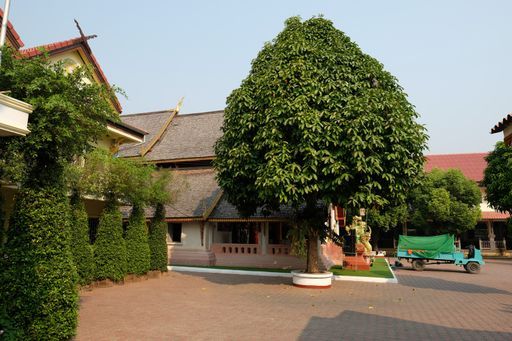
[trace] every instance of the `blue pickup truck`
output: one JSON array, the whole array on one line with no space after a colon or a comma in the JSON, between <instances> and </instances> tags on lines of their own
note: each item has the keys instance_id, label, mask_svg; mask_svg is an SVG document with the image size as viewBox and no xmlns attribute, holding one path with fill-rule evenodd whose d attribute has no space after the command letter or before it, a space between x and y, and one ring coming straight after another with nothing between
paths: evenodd
<instances>
[{"instance_id":1,"label":"blue pickup truck","mask_svg":"<svg viewBox=\"0 0 512 341\"><path fill-rule=\"evenodd\" d=\"M457 250L454 243L454 236L447 234L442 235L425 237L421 236L406 236L400 235L397 250L398 263L402 258L412 263L412 268L418 271L422 271L426 265L437 264L452 264L462 266L468 273L475 274L480 272L481 267L484 263L480 250L470 246L467 257L464 253Z\"/></svg>"}]
</instances>

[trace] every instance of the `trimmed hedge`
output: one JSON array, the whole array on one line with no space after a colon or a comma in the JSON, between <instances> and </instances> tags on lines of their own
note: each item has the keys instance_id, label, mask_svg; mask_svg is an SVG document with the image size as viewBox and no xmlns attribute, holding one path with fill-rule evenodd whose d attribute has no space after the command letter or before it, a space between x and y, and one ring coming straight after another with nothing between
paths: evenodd
<instances>
[{"instance_id":1,"label":"trimmed hedge","mask_svg":"<svg viewBox=\"0 0 512 341\"><path fill-rule=\"evenodd\" d=\"M4 198L1 191L1 184L0 187L0 251L2 247L5 240L6 235L6 231L4 227L5 221L4 201Z\"/></svg>"},{"instance_id":2,"label":"trimmed hedge","mask_svg":"<svg viewBox=\"0 0 512 341\"><path fill-rule=\"evenodd\" d=\"M65 193L60 189L47 187L21 188L17 195L5 246L2 250L0 278L0 302L5 309L4 318L7 317L11 320L3 323L7 329L10 325L19 330L6 330L7 336L22 332L25 340L65 340L74 336L77 323L78 303L77 281L78 277L73 263L69 243L69 205Z\"/></svg>"},{"instance_id":3,"label":"trimmed hedge","mask_svg":"<svg viewBox=\"0 0 512 341\"><path fill-rule=\"evenodd\" d=\"M78 193L74 193L71 199L71 250L74 264L75 264L79 278L79 283L82 285L90 284L94 278L94 262L93 249L89 242L89 234L88 217L83 202L82 202Z\"/></svg>"},{"instance_id":4,"label":"trimmed hedge","mask_svg":"<svg viewBox=\"0 0 512 341\"><path fill-rule=\"evenodd\" d=\"M149 227L149 244L151 260L150 265L150 269L153 270L167 271L168 259L167 243L166 238L166 233L167 225L165 221L165 208L163 204L158 204L156 207L154 218L153 218Z\"/></svg>"},{"instance_id":5,"label":"trimmed hedge","mask_svg":"<svg viewBox=\"0 0 512 341\"><path fill-rule=\"evenodd\" d=\"M127 265L127 258L125 242L123 238L122 216L117 206L109 204L104 210L100 218L96 239L94 246L94 258L96 270L96 279L101 280L106 279L110 279L114 281L119 281L123 279L126 273Z\"/></svg>"},{"instance_id":6,"label":"trimmed hedge","mask_svg":"<svg viewBox=\"0 0 512 341\"><path fill-rule=\"evenodd\" d=\"M130 274L142 275L148 272L150 268L150 249L148 243L147 227L145 221L144 211L140 205L134 205L132 211L126 233L127 263L127 272Z\"/></svg>"}]
</instances>

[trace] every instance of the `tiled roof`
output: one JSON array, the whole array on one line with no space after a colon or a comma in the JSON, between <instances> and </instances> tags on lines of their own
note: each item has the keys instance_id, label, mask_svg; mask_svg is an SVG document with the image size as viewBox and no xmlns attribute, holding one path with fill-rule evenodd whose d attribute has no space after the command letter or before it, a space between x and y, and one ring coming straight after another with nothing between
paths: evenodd
<instances>
[{"instance_id":1,"label":"tiled roof","mask_svg":"<svg viewBox=\"0 0 512 341\"><path fill-rule=\"evenodd\" d=\"M58 42L51 43L35 47L19 50L20 53L23 57L30 58L41 55L45 52L49 53L51 55L57 54L74 48L81 47L93 68L100 81L110 87L108 80L92 51L87 41L88 40L96 37L96 35L91 35L87 36L82 36L75 38ZM116 96L112 96L114 106L119 113L122 112L122 108Z\"/></svg>"},{"instance_id":2,"label":"tiled roof","mask_svg":"<svg viewBox=\"0 0 512 341\"><path fill-rule=\"evenodd\" d=\"M96 38L95 34L90 36L73 38L73 39L66 40L33 47L20 50L22 56L29 58L36 56L41 55L46 51L50 53L66 48L70 47L74 47L80 44L86 40Z\"/></svg>"},{"instance_id":3,"label":"tiled roof","mask_svg":"<svg viewBox=\"0 0 512 341\"><path fill-rule=\"evenodd\" d=\"M209 112L190 114L179 114L175 116L167 129L157 142L149 151L145 156L146 159L154 161L172 160L196 158L214 158L214 145L217 140L222 134L221 128L223 123L223 111L213 111ZM155 125L160 121L160 127L164 124L167 117L161 116L153 117L151 116L162 112L121 116L122 120L128 123L136 126L150 133ZM120 156L134 156L134 149L121 149ZM148 142L152 138L148 136L147 138Z\"/></svg>"},{"instance_id":4,"label":"tiled roof","mask_svg":"<svg viewBox=\"0 0 512 341\"><path fill-rule=\"evenodd\" d=\"M215 179L215 173L213 169L195 169L193 170L177 170L172 172L173 176L172 187L169 191L176 193L173 203L166 206L166 216L175 218L190 217L202 217L210 209L220 192L220 189Z\"/></svg>"},{"instance_id":5,"label":"tiled roof","mask_svg":"<svg viewBox=\"0 0 512 341\"><path fill-rule=\"evenodd\" d=\"M446 170L451 169L458 169L468 178L477 182L482 182L485 168L488 166L485 158L489 153L471 153L469 154L454 154L432 155L427 155L424 170L428 172L435 168Z\"/></svg>"},{"instance_id":6,"label":"tiled roof","mask_svg":"<svg viewBox=\"0 0 512 341\"><path fill-rule=\"evenodd\" d=\"M491 129L491 133L497 133L502 131L508 126L511 124L512 124L512 114L508 114L502 121L498 123Z\"/></svg>"},{"instance_id":7,"label":"tiled roof","mask_svg":"<svg viewBox=\"0 0 512 341\"><path fill-rule=\"evenodd\" d=\"M8 21L7 27L8 29L7 34L10 35L11 40L14 44L16 49L18 49L24 46L24 44L19 35L10 21ZM2 9L0 9L0 22L3 18L4 13Z\"/></svg>"},{"instance_id":8,"label":"tiled roof","mask_svg":"<svg viewBox=\"0 0 512 341\"><path fill-rule=\"evenodd\" d=\"M138 144L128 144L122 145L118 154L120 157L132 157L139 156L141 148L142 148L152 141L155 136L159 131L162 126L173 112L171 109L166 111L160 111L129 115L121 115L120 117L123 122L132 126L142 129L147 132L144 143Z\"/></svg>"},{"instance_id":9,"label":"tiled roof","mask_svg":"<svg viewBox=\"0 0 512 341\"><path fill-rule=\"evenodd\" d=\"M208 218L211 219L238 219L242 218L235 207L226 200L225 196L223 196L212 212ZM275 211L266 217L259 208L256 213L248 219L261 218L290 218L293 212L290 207L282 206L279 211Z\"/></svg>"},{"instance_id":10,"label":"tiled roof","mask_svg":"<svg viewBox=\"0 0 512 341\"><path fill-rule=\"evenodd\" d=\"M503 213L494 211L484 211L482 212L481 213L481 220L505 220L509 218L511 216L507 213Z\"/></svg>"},{"instance_id":11,"label":"tiled roof","mask_svg":"<svg viewBox=\"0 0 512 341\"><path fill-rule=\"evenodd\" d=\"M172 171L172 180L169 190L172 195L172 203L165 206L166 210L166 217L171 219L190 218L203 219L204 215L210 211L212 206L220 193L220 189L215 180L215 174L213 169L194 169L192 170L178 170ZM124 218L128 218L131 210L130 207L124 206L121 210ZM154 208L148 208L145 213L146 217L154 217Z\"/></svg>"}]
</instances>

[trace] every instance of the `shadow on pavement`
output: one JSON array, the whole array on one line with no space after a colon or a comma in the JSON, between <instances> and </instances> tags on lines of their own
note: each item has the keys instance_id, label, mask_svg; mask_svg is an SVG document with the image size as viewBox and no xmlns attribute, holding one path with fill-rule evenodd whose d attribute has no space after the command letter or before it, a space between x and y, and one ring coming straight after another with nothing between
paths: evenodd
<instances>
[{"instance_id":1,"label":"shadow on pavement","mask_svg":"<svg viewBox=\"0 0 512 341\"><path fill-rule=\"evenodd\" d=\"M436 278L421 276L400 276L399 274L398 279L400 284L406 286L417 288L433 289L437 290L481 294L498 294L511 295L511 292L499 289L474 284L452 281Z\"/></svg>"},{"instance_id":2,"label":"shadow on pavement","mask_svg":"<svg viewBox=\"0 0 512 341\"><path fill-rule=\"evenodd\" d=\"M291 284L293 279L284 277L267 277L251 275L225 274L208 273L190 272L182 272L178 272L185 274L189 276L193 276L202 278L212 283L226 285L235 285L258 284L272 285Z\"/></svg>"},{"instance_id":3,"label":"shadow on pavement","mask_svg":"<svg viewBox=\"0 0 512 341\"><path fill-rule=\"evenodd\" d=\"M408 340L512 340L512 333L463 329L447 327L382 316L351 311L345 311L333 318L312 317L300 336L299 340Z\"/></svg>"}]
</instances>

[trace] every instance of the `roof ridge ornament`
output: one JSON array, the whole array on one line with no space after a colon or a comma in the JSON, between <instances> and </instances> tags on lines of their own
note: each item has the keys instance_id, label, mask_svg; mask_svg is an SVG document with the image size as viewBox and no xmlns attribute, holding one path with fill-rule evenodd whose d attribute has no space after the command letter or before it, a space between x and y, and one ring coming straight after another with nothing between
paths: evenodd
<instances>
[{"instance_id":1,"label":"roof ridge ornament","mask_svg":"<svg viewBox=\"0 0 512 341\"><path fill-rule=\"evenodd\" d=\"M174 109L169 109L169 112L171 112L171 114L166 121L162 126L159 131L148 144L147 146L143 146L140 151L140 156L143 157L147 154L160 139L164 134L174 118L179 112L183 104L184 98L185 97L181 97L181 98Z\"/></svg>"}]
</instances>

